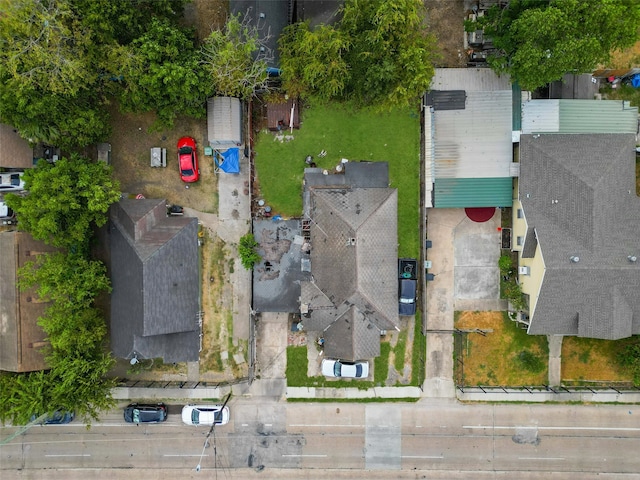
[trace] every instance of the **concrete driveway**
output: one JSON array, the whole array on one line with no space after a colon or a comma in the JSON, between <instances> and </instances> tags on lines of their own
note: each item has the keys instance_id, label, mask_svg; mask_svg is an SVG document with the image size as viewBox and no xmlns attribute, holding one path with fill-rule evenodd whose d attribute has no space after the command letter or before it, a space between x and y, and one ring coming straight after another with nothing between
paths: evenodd
<instances>
[{"instance_id":1,"label":"concrete driveway","mask_svg":"<svg viewBox=\"0 0 640 480\"><path fill-rule=\"evenodd\" d=\"M453 380L453 342L454 312L464 310L500 310L507 306L499 297L499 263L501 234L498 229L501 223L501 213L499 208L489 221L482 223L473 222L466 215L464 209L429 209L427 215L427 236L433 246L426 251L426 259L432 262L428 272L434 275L433 281L426 281L427 362L424 389L426 397L455 397L455 386Z\"/></svg>"}]
</instances>

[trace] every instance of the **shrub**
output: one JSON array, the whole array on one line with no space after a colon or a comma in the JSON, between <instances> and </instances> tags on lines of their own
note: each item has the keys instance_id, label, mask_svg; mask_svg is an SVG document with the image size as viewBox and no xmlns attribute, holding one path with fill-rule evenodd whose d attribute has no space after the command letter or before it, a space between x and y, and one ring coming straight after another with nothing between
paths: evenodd
<instances>
[{"instance_id":1,"label":"shrub","mask_svg":"<svg viewBox=\"0 0 640 480\"><path fill-rule=\"evenodd\" d=\"M640 342L627 344L624 349L619 352L618 357L621 364L630 368L633 375L633 381L635 386L640 386Z\"/></svg>"},{"instance_id":2,"label":"shrub","mask_svg":"<svg viewBox=\"0 0 640 480\"><path fill-rule=\"evenodd\" d=\"M257 253L256 249L258 245L252 233L249 233L241 237L239 245L239 253L242 264L244 268L248 270L252 269L255 264L256 263L261 261L261 256Z\"/></svg>"},{"instance_id":3,"label":"shrub","mask_svg":"<svg viewBox=\"0 0 640 480\"><path fill-rule=\"evenodd\" d=\"M543 371L545 367L545 362L539 357L533 353L529 350L522 350L518 355L518 361L522 367L532 373L539 373Z\"/></svg>"},{"instance_id":4,"label":"shrub","mask_svg":"<svg viewBox=\"0 0 640 480\"><path fill-rule=\"evenodd\" d=\"M502 275L509 275L511 271L513 265L511 257L508 255L502 255L499 259L498 263L500 271Z\"/></svg>"}]
</instances>

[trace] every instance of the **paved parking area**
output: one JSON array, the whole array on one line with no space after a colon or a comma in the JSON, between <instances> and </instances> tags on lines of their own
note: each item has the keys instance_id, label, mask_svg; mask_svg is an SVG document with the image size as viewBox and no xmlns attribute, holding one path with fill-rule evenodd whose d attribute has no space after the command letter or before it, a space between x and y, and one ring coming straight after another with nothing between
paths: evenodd
<instances>
[{"instance_id":1,"label":"paved parking area","mask_svg":"<svg viewBox=\"0 0 640 480\"><path fill-rule=\"evenodd\" d=\"M489 221L482 223L476 223L468 219L463 209L430 209L427 214L427 238L433 243L425 255L432 265L428 272L434 275L433 281L426 281L427 362L424 389L426 397L455 397L455 386L453 382L453 345L454 311L459 310L491 310L500 309L503 305L503 301L499 299L499 270L497 264L500 253L500 212L499 208Z\"/></svg>"},{"instance_id":2,"label":"paved parking area","mask_svg":"<svg viewBox=\"0 0 640 480\"><path fill-rule=\"evenodd\" d=\"M501 212L498 208L489 222L477 223L470 220L460 209L462 217L454 230L454 284L453 293L454 311L475 310L473 311L498 310L506 306L500 301L498 260L500 256L501 233L499 229L501 224Z\"/></svg>"}]
</instances>

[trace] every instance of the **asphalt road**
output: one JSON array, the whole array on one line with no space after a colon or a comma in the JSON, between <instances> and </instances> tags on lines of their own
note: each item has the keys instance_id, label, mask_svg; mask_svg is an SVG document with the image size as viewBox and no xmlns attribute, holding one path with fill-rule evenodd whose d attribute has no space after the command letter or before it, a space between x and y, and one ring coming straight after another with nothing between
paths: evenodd
<instances>
[{"instance_id":1,"label":"asphalt road","mask_svg":"<svg viewBox=\"0 0 640 480\"><path fill-rule=\"evenodd\" d=\"M522 478L558 478L639 478L640 408L614 405L470 405L424 401L417 404L393 403L267 403L258 399L233 399L230 404L232 419L228 425L218 427L204 448L208 428L182 426L178 406L171 406L168 420L164 424L140 426L123 423L121 412L111 412L89 429L77 422L61 426L35 426L0 448L0 478L7 478L195 478L321 478L383 478L480 478L506 478L510 474ZM15 431L13 427L3 427L3 440ZM201 472L194 471L200 462Z\"/></svg>"}]
</instances>

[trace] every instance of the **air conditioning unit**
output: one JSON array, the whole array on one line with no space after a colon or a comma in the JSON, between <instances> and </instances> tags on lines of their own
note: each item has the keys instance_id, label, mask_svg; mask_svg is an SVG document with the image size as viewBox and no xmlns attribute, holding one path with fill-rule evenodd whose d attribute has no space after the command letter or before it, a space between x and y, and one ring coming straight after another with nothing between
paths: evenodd
<instances>
[{"instance_id":1,"label":"air conditioning unit","mask_svg":"<svg viewBox=\"0 0 640 480\"><path fill-rule=\"evenodd\" d=\"M529 275L530 273L530 267L528 266L519 266L518 269L518 273L521 275Z\"/></svg>"}]
</instances>

